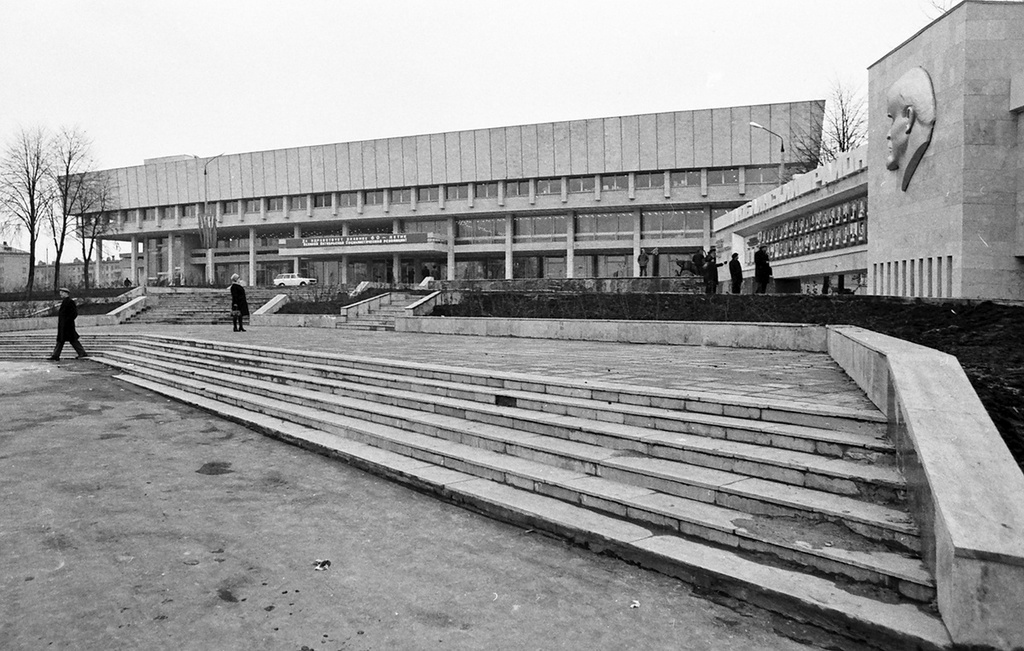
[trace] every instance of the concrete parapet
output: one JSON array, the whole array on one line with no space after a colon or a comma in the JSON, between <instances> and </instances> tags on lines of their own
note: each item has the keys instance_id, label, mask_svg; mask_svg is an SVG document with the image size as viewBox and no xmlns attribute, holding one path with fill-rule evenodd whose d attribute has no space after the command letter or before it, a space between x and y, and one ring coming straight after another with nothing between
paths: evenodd
<instances>
[{"instance_id":1,"label":"concrete parapet","mask_svg":"<svg viewBox=\"0 0 1024 651\"><path fill-rule=\"evenodd\" d=\"M250 319L257 316L268 315L273 315L285 305L289 302L290 298L287 294L278 294L268 301L251 315L250 314Z\"/></svg>"},{"instance_id":2,"label":"concrete parapet","mask_svg":"<svg viewBox=\"0 0 1024 651\"><path fill-rule=\"evenodd\" d=\"M258 312L250 316L250 326L275 327L298 327L321 328L336 328L339 323L346 323L345 316L310 314L262 314Z\"/></svg>"},{"instance_id":3,"label":"concrete parapet","mask_svg":"<svg viewBox=\"0 0 1024 651\"><path fill-rule=\"evenodd\" d=\"M828 329L828 351L888 417L921 532L925 559L935 574L939 610L956 644L981 648L1012 649L1024 647L1024 621L1021 617L1024 593L1024 478L957 360L950 355L856 327L831 325Z\"/></svg>"},{"instance_id":4,"label":"concrete parapet","mask_svg":"<svg viewBox=\"0 0 1024 651\"><path fill-rule=\"evenodd\" d=\"M824 326L800 324L602 320L480 318L458 317L419 317L405 316L396 318L396 331L405 332L577 340L678 345L696 345L826 352L826 332Z\"/></svg>"}]
</instances>

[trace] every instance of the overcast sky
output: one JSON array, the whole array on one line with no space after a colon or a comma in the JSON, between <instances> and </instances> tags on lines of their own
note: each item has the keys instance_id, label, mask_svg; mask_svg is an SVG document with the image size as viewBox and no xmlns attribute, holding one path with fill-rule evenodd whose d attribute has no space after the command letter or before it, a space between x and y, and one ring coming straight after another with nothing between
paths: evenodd
<instances>
[{"instance_id":1,"label":"overcast sky","mask_svg":"<svg viewBox=\"0 0 1024 651\"><path fill-rule=\"evenodd\" d=\"M99 168L139 165L143 159L178 154L201 156L477 128L609 116L826 98L836 80L867 93L866 68L938 16L931 0L525 0L500 2L495 0L174 0L0 0L0 139L5 145L20 127L77 125L89 134Z\"/></svg>"}]
</instances>

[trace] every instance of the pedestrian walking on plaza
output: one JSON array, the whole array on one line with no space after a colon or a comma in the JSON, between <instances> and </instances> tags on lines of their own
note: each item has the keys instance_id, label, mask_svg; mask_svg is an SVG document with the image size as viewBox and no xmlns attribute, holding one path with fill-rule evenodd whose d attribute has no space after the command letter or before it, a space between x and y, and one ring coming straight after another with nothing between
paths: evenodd
<instances>
[{"instance_id":1,"label":"pedestrian walking on plaza","mask_svg":"<svg viewBox=\"0 0 1024 651\"><path fill-rule=\"evenodd\" d=\"M231 310L233 327L233 331L238 332L244 332L243 322L243 318L250 315L246 297L245 289L241 284L238 273L231 276L232 283L230 287L231 297Z\"/></svg>"},{"instance_id":2,"label":"pedestrian walking on plaza","mask_svg":"<svg viewBox=\"0 0 1024 651\"><path fill-rule=\"evenodd\" d=\"M706 294L710 295L717 293L719 279L718 278L718 268L726 263L717 263L715 247L711 247L704 259L704 277Z\"/></svg>"},{"instance_id":3,"label":"pedestrian walking on plaza","mask_svg":"<svg viewBox=\"0 0 1024 651\"><path fill-rule=\"evenodd\" d=\"M769 257L765 245L761 245L754 255L754 267L755 293L762 294L766 293L767 287L772 274Z\"/></svg>"},{"instance_id":4,"label":"pedestrian walking on plaza","mask_svg":"<svg viewBox=\"0 0 1024 651\"><path fill-rule=\"evenodd\" d=\"M729 268L731 280L731 294L740 294L743 279L742 272L742 266L738 258L738 253L733 253L729 264Z\"/></svg>"},{"instance_id":5,"label":"pedestrian walking on plaza","mask_svg":"<svg viewBox=\"0 0 1024 651\"><path fill-rule=\"evenodd\" d=\"M640 276L646 276L649 259L649 255L644 249L640 249L640 253L637 260L639 266Z\"/></svg>"},{"instance_id":6,"label":"pedestrian walking on plaza","mask_svg":"<svg viewBox=\"0 0 1024 651\"><path fill-rule=\"evenodd\" d=\"M83 358L88 356L79 341L79 336L76 330L75 323L78 313L76 304L70 297L70 291L66 288L60 288L59 292L62 300L58 313L58 324L56 345L49 359L58 362L65 342L70 342L77 353L77 358Z\"/></svg>"}]
</instances>

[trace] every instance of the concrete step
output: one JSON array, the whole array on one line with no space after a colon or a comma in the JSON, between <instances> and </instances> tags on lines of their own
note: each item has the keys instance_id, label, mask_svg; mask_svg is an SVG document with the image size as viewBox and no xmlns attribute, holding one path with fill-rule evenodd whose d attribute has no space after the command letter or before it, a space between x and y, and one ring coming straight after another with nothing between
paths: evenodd
<instances>
[{"instance_id":1,"label":"concrete step","mask_svg":"<svg viewBox=\"0 0 1024 651\"><path fill-rule=\"evenodd\" d=\"M950 649L951 641L940 619L910 603L886 603L824 577L810 575L793 568L767 565L734 548L712 545L672 534L660 525L644 526L584 507L583 502L573 503L516 487L502 480L482 478L463 471L375 447L321 429L259 413L229 403L244 393L223 389L216 392L222 401L138 377L118 376L125 380L172 398L221 415L278 438L324 453L493 517L551 533L683 579L783 615L820 626L859 645L879 649ZM578 482L598 483L597 478L582 478Z\"/></svg>"},{"instance_id":2,"label":"concrete step","mask_svg":"<svg viewBox=\"0 0 1024 651\"><path fill-rule=\"evenodd\" d=\"M421 410L452 414L478 422L504 421L504 425L529 431L542 427L547 435L723 470L769 477L773 480L845 495L867 497L876 501L901 502L905 484L895 466L833 458L772 446L741 442L706 434L709 428L751 428L756 431L782 431L796 427L650 408L646 409L585 399L521 391L498 394L490 388L445 381L409 379L361 369L335 371L329 366L291 362L235 353L211 351L203 355L203 367L216 362L218 370L239 375L248 375L303 388ZM189 347L154 343L136 354L159 356L172 363L189 364ZM509 397L516 398L514 407L496 397ZM697 434L684 434L688 427L696 427ZM821 435L834 438L833 430L825 430Z\"/></svg>"},{"instance_id":3,"label":"concrete step","mask_svg":"<svg viewBox=\"0 0 1024 651\"><path fill-rule=\"evenodd\" d=\"M110 355L125 365L134 364L131 371L148 368L185 377L193 384L240 388L266 399L284 400L304 407L441 438L450 438L487 448L500 447L506 452L597 475L679 496L730 507L742 505L741 510L752 513L838 522L863 536L911 551L919 549L917 530L907 513L893 508L799 486L787 486L759 478L661 459L622 456L624 452L557 439L557 444L542 430L517 430L508 419L466 420L466 414L443 409L424 412L410 407L371 402L344 395L327 394L256 378L255 374L245 377L187 365L184 359L156 360L150 356L124 354L111 350ZM524 436L535 436L528 445L522 441ZM745 469L756 473L756 467Z\"/></svg>"}]
</instances>

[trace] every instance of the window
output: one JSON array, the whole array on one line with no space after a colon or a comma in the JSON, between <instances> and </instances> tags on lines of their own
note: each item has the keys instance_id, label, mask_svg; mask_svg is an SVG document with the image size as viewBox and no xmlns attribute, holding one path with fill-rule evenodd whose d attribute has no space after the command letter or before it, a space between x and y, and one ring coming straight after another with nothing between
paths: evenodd
<instances>
[{"instance_id":1,"label":"window","mask_svg":"<svg viewBox=\"0 0 1024 651\"><path fill-rule=\"evenodd\" d=\"M155 221L157 216L157 208L153 207L144 209L143 214L143 221Z\"/></svg>"},{"instance_id":2,"label":"window","mask_svg":"<svg viewBox=\"0 0 1024 651\"><path fill-rule=\"evenodd\" d=\"M449 185L445 186L445 196L446 200L452 201L450 200L468 199L468 185L464 184L459 185Z\"/></svg>"},{"instance_id":3,"label":"window","mask_svg":"<svg viewBox=\"0 0 1024 651\"><path fill-rule=\"evenodd\" d=\"M620 174L616 175L601 175L601 187L602 191L607 191L628 190L628 176L625 174Z\"/></svg>"},{"instance_id":4,"label":"window","mask_svg":"<svg viewBox=\"0 0 1024 651\"><path fill-rule=\"evenodd\" d=\"M332 204L331 200L331 196L328 192L328 194L317 194L313 196L313 204L314 208L329 208Z\"/></svg>"},{"instance_id":5,"label":"window","mask_svg":"<svg viewBox=\"0 0 1024 651\"><path fill-rule=\"evenodd\" d=\"M183 217L196 217L197 213L196 206L195 204L185 204L181 206Z\"/></svg>"},{"instance_id":6,"label":"window","mask_svg":"<svg viewBox=\"0 0 1024 651\"><path fill-rule=\"evenodd\" d=\"M733 185L738 184L739 178L738 168L729 168L727 169L722 169L708 170L708 186L725 185Z\"/></svg>"},{"instance_id":7,"label":"window","mask_svg":"<svg viewBox=\"0 0 1024 651\"><path fill-rule=\"evenodd\" d=\"M598 240L632 239L633 234L633 213L579 213L576 217L576 241Z\"/></svg>"},{"instance_id":8,"label":"window","mask_svg":"<svg viewBox=\"0 0 1024 651\"><path fill-rule=\"evenodd\" d=\"M284 207L284 197L268 197L267 200L267 210L271 212L282 211Z\"/></svg>"},{"instance_id":9,"label":"window","mask_svg":"<svg viewBox=\"0 0 1024 651\"><path fill-rule=\"evenodd\" d=\"M592 176L587 176L583 177L574 177L568 179L568 192L573 193L578 193L593 192L595 188L595 178Z\"/></svg>"},{"instance_id":10,"label":"window","mask_svg":"<svg viewBox=\"0 0 1024 651\"><path fill-rule=\"evenodd\" d=\"M437 203L439 199L439 188L436 186L430 186L426 187L420 187L416 189L417 193L417 201L420 203Z\"/></svg>"},{"instance_id":11,"label":"window","mask_svg":"<svg viewBox=\"0 0 1024 651\"><path fill-rule=\"evenodd\" d=\"M307 207L307 197L303 195L289 197L289 206L290 210L305 210Z\"/></svg>"},{"instance_id":12,"label":"window","mask_svg":"<svg viewBox=\"0 0 1024 651\"><path fill-rule=\"evenodd\" d=\"M239 210L238 201L224 201L223 204L223 214L237 214Z\"/></svg>"},{"instance_id":13,"label":"window","mask_svg":"<svg viewBox=\"0 0 1024 651\"><path fill-rule=\"evenodd\" d=\"M386 234L389 234L393 232L391 224L381 224L373 225L367 225L357 226L353 225L350 229L350 235Z\"/></svg>"},{"instance_id":14,"label":"window","mask_svg":"<svg viewBox=\"0 0 1024 651\"><path fill-rule=\"evenodd\" d=\"M745 184L769 184L773 185L778 184L778 166L767 166L765 167L747 167L745 171Z\"/></svg>"},{"instance_id":15,"label":"window","mask_svg":"<svg viewBox=\"0 0 1024 651\"><path fill-rule=\"evenodd\" d=\"M401 224L402 232L407 233L427 233L439 238L446 238L448 230L447 220L430 220L426 221L403 221Z\"/></svg>"},{"instance_id":16,"label":"window","mask_svg":"<svg viewBox=\"0 0 1024 651\"><path fill-rule=\"evenodd\" d=\"M258 199L247 199L245 206L245 213L260 213L261 209L261 201Z\"/></svg>"},{"instance_id":17,"label":"window","mask_svg":"<svg viewBox=\"0 0 1024 651\"><path fill-rule=\"evenodd\" d=\"M490 183L476 183L474 187L474 195L478 198L496 198L498 195L498 185L495 181Z\"/></svg>"},{"instance_id":18,"label":"window","mask_svg":"<svg viewBox=\"0 0 1024 651\"><path fill-rule=\"evenodd\" d=\"M635 189L664 189L664 174L659 172L635 173Z\"/></svg>"},{"instance_id":19,"label":"window","mask_svg":"<svg viewBox=\"0 0 1024 651\"><path fill-rule=\"evenodd\" d=\"M498 218L456 220L456 243L491 243L505 241L504 227L505 219L502 217Z\"/></svg>"},{"instance_id":20,"label":"window","mask_svg":"<svg viewBox=\"0 0 1024 651\"><path fill-rule=\"evenodd\" d=\"M536 193L539 195L555 195L561 193L561 179L538 179L536 183Z\"/></svg>"},{"instance_id":21,"label":"window","mask_svg":"<svg viewBox=\"0 0 1024 651\"><path fill-rule=\"evenodd\" d=\"M382 190L367 190L365 193L365 198L364 203L367 205L382 205L384 200L384 194Z\"/></svg>"},{"instance_id":22,"label":"window","mask_svg":"<svg viewBox=\"0 0 1024 651\"><path fill-rule=\"evenodd\" d=\"M670 173L670 183L672 187L695 187L699 188L701 185L701 172L698 170L690 170L686 171L678 171Z\"/></svg>"},{"instance_id":23,"label":"window","mask_svg":"<svg viewBox=\"0 0 1024 651\"><path fill-rule=\"evenodd\" d=\"M412 189L410 188L403 188L399 189L391 189L390 191L391 195L390 200L392 204L406 204L411 203Z\"/></svg>"},{"instance_id":24,"label":"window","mask_svg":"<svg viewBox=\"0 0 1024 651\"><path fill-rule=\"evenodd\" d=\"M641 238L701 237L704 233L705 213L703 209L682 210L643 211L641 218Z\"/></svg>"},{"instance_id":25,"label":"window","mask_svg":"<svg viewBox=\"0 0 1024 651\"><path fill-rule=\"evenodd\" d=\"M529 181L506 181L505 191L506 197L510 197L521 196L525 197L529 196Z\"/></svg>"},{"instance_id":26,"label":"window","mask_svg":"<svg viewBox=\"0 0 1024 651\"><path fill-rule=\"evenodd\" d=\"M338 194L338 207L355 207L357 204L357 193L353 192L342 192Z\"/></svg>"},{"instance_id":27,"label":"window","mask_svg":"<svg viewBox=\"0 0 1024 651\"><path fill-rule=\"evenodd\" d=\"M565 241L565 215L537 215L535 216L517 216L513 223L513 239L517 242L544 241Z\"/></svg>"}]
</instances>

